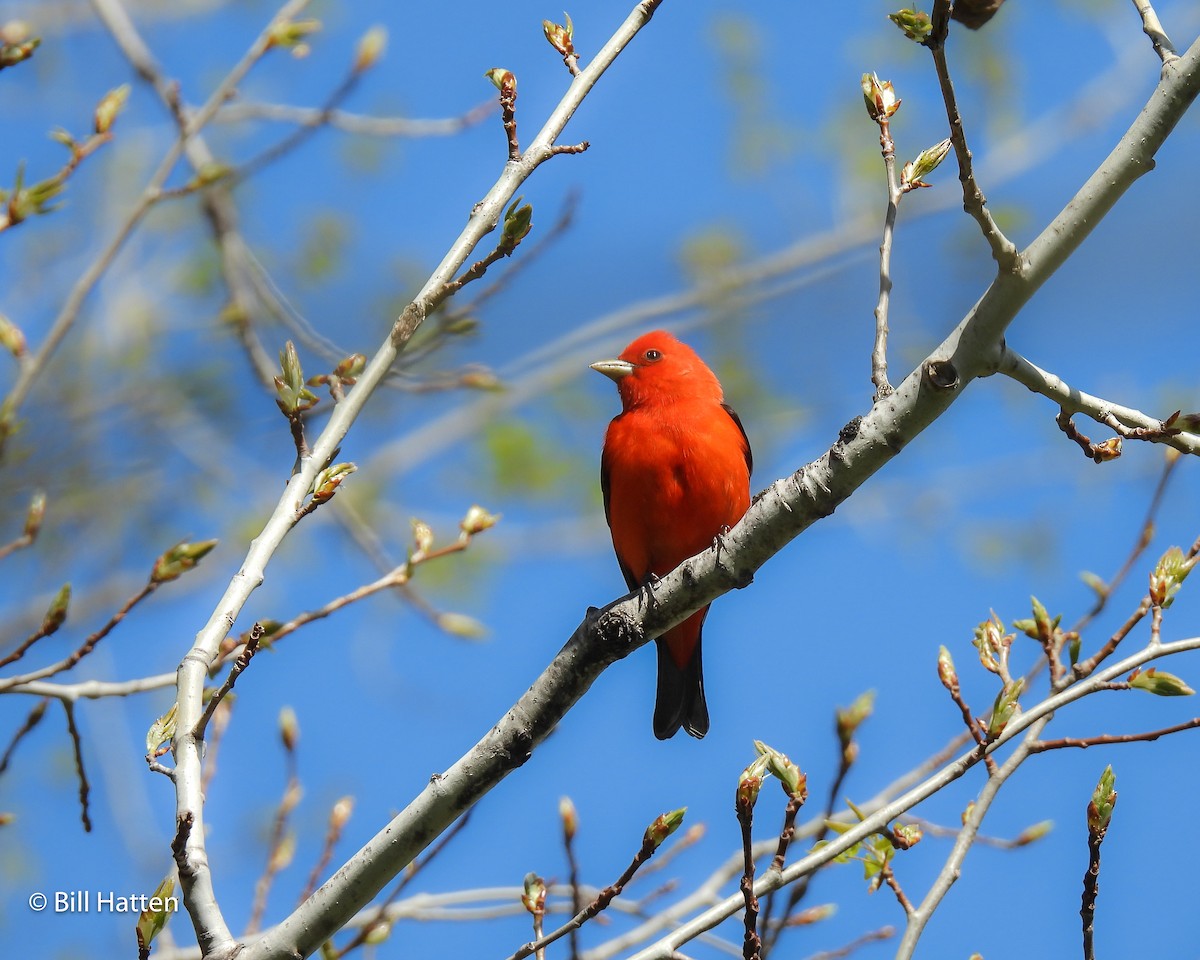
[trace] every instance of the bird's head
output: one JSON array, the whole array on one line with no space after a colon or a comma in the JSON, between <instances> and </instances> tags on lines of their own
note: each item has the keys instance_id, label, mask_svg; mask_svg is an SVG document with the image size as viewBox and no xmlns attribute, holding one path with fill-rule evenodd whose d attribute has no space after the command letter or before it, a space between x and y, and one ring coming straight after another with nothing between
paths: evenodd
<instances>
[{"instance_id":1,"label":"bird's head","mask_svg":"<svg viewBox=\"0 0 1200 960\"><path fill-rule=\"evenodd\" d=\"M723 399L721 387L716 377L695 352L668 332L659 330L647 333L631 342L616 359L599 361L591 364L591 368L615 381L625 409L647 404L676 402L691 399L720 403Z\"/></svg>"}]
</instances>

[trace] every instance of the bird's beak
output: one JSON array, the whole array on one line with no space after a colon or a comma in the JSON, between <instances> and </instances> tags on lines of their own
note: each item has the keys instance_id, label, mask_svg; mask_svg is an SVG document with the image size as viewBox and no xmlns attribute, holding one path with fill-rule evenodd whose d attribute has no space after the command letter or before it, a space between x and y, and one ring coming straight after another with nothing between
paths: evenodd
<instances>
[{"instance_id":1,"label":"bird's beak","mask_svg":"<svg viewBox=\"0 0 1200 960\"><path fill-rule=\"evenodd\" d=\"M616 382L631 374L635 366L629 362L616 359L598 361L589 365L591 369L602 374Z\"/></svg>"}]
</instances>

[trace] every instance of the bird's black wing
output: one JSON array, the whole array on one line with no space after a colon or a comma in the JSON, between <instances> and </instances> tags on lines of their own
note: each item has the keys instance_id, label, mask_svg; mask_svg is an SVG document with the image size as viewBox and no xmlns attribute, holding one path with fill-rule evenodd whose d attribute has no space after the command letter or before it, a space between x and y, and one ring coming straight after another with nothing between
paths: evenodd
<instances>
[{"instance_id":1,"label":"bird's black wing","mask_svg":"<svg viewBox=\"0 0 1200 960\"><path fill-rule=\"evenodd\" d=\"M753 463L753 458L751 446L747 435L741 420L735 410L729 404L721 403L722 409L727 413L738 428L741 433L746 445L745 457L748 473L752 473ZM607 502L607 492L606 494L606 504Z\"/></svg>"},{"instance_id":2,"label":"bird's black wing","mask_svg":"<svg viewBox=\"0 0 1200 960\"><path fill-rule=\"evenodd\" d=\"M610 468L607 449L602 453L601 466L601 485L606 521L611 527L610 498L611 489L610 474ZM628 587L631 591L636 589L641 585L618 554L617 558L620 568Z\"/></svg>"}]
</instances>

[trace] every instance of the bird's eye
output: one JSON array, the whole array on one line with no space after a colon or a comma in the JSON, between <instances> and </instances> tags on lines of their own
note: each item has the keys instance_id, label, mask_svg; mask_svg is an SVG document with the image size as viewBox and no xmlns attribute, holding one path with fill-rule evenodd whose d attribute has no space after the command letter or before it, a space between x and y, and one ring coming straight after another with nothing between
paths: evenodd
<instances>
[{"instance_id":1,"label":"bird's eye","mask_svg":"<svg viewBox=\"0 0 1200 960\"><path fill-rule=\"evenodd\" d=\"M650 349L645 352L643 356L646 361L652 363L659 361L662 357L662 353L656 349Z\"/></svg>"}]
</instances>

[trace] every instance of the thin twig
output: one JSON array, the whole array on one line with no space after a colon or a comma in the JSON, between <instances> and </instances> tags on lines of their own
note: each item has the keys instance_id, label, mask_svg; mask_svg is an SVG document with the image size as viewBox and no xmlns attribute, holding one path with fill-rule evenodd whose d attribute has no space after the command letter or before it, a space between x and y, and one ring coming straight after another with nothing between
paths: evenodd
<instances>
[{"instance_id":1,"label":"thin twig","mask_svg":"<svg viewBox=\"0 0 1200 960\"><path fill-rule=\"evenodd\" d=\"M650 859L660 844L659 839L652 835L652 830L647 830L640 848L629 865L616 882L605 888L581 911L565 924L551 933L524 945L508 958L508 960L522 960L551 944L567 934L573 929L577 929L607 908L614 898L619 896L641 866Z\"/></svg>"},{"instance_id":2,"label":"thin twig","mask_svg":"<svg viewBox=\"0 0 1200 960\"><path fill-rule=\"evenodd\" d=\"M1074 665L1071 672L1078 679L1089 675L1116 650L1119 645L1154 606L1148 593L1142 597L1140 604L1126 621L1093 656ZM1200 554L1200 538L1197 539L1185 554L1185 559L1190 559Z\"/></svg>"},{"instance_id":3,"label":"thin twig","mask_svg":"<svg viewBox=\"0 0 1200 960\"><path fill-rule=\"evenodd\" d=\"M303 107L261 102L243 101L228 104L219 111L215 118L216 122L235 122L249 120L263 120L297 124L308 127L327 125L347 133L369 136L419 138L455 135L480 122L496 111L496 100L490 99L470 109L460 116L442 119L416 119L401 117L378 117L319 107Z\"/></svg>"},{"instance_id":4,"label":"thin twig","mask_svg":"<svg viewBox=\"0 0 1200 960\"><path fill-rule=\"evenodd\" d=\"M1086 815L1088 830L1089 863L1083 878L1083 892L1081 900L1082 942L1084 960L1095 960L1094 943L1094 925L1095 909L1098 892L1098 881L1101 847L1111 822L1111 815L1117 799L1117 792L1111 788L1115 782L1110 766L1104 772L1087 806Z\"/></svg>"},{"instance_id":5,"label":"thin twig","mask_svg":"<svg viewBox=\"0 0 1200 960\"><path fill-rule=\"evenodd\" d=\"M346 955L366 942L372 931L388 919L389 909L411 882L426 866L440 855L465 827L469 821L472 811L468 810L462 817L446 830L424 856L415 861L383 899L358 926L355 935L343 946L335 949L334 956L335 960Z\"/></svg>"},{"instance_id":6,"label":"thin twig","mask_svg":"<svg viewBox=\"0 0 1200 960\"><path fill-rule=\"evenodd\" d=\"M971 153L968 146L945 51L951 0L935 0L931 14L932 30L925 43L932 53L950 127L951 137L959 168L959 178L962 185L964 210L975 219L991 249L992 255L1001 273L1012 273L1020 267L1020 257L1016 247L1003 233L993 219L986 205L987 201L974 175Z\"/></svg>"},{"instance_id":7,"label":"thin twig","mask_svg":"<svg viewBox=\"0 0 1200 960\"><path fill-rule=\"evenodd\" d=\"M1085 749L1092 746L1154 741L1161 737L1192 729L1200 728L1200 717L1156 730L1141 733L1117 735L1107 734L1083 738L1066 737L1053 740L1041 740L1033 742L1030 746L1030 753L1039 753L1058 749L1071 748Z\"/></svg>"},{"instance_id":8,"label":"thin twig","mask_svg":"<svg viewBox=\"0 0 1200 960\"><path fill-rule=\"evenodd\" d=\"M342 835L345 826L349 819L353 806L353 797L346 796L339 799L331 809L326 833L321 852L298 899L301 902L311 895L332 858L334 850Z\"/></svg>"},{"instance_id":9,"label":"thin twig","mask_svg":"<svg viewBox=\"0 0 1200 960\"><path fill-rule=\"evenodd\" d=\"M754 892L755 863L752 848L753 809L762 783L762 776L748 773L741 778L735 800L735 808L742 841L743 871L739 886L745 905L744 911L743 960L760 960L763 942L757 931L759 901Z\"/></svg>"},{"instance_id":10,"label":"thin twig","mask_svg":"<svg viewBox=\"0 0 1200 960\"><path fill-rule=\"evenodd\" d=\"M90 787L85 768L83 759L81 738L75 721L73 701L66 700L62 701L66 717L68 732L71 739L76 773L79 780L79 789L78 793L81 811L81 820L84 831L90 833L92 829L92 824L89 813L89 801Z\"/></svg>"},{"instance_id":11,"label":"thin twig","mask_svg":"<svg viewBox=\"0 0 1200 960\"><path fill-rule=\"evenodd\" d=\"M248 665L255 654L265 631L261 623L256 622L249 632L245 643L230 669L223 683L211 696L194 730L194 735L199 738L204 737L206 729L216 710L234 686L238 678Z\"/></svg>"},{"instance_id":12,"label":"thin twig","mask_svg":"<svg viewBox=\"0 0 1200 960\"><path fill-rule=\"evenodd\" d=\"M1100 423L1109 423L1112 417L1124 427L1141 434L1144 438L1173 447L1183 453L1195 455L1200 454L1200 435L1183 431L1176 432L1165 428L1165 422L1148 416L1135 409L1129 408L1095 397L1073 388L1058 377L1036 366L1006 346L1001 356L997 371L1023 384L1031 390L1052 400L1069 413L1082 413Z\"/></svg>"},{"instance_id":13,"label":"thin twig","mask_svg":"<svg viewBox=\"0 0 1200 960\"><path fill-rule=\"evenodd\" d=\"M285 789L273 817L266 864L255 886L250 916L243 935L250 936L259 931L266 908L269 894L276 876L291 861L291 849L286 832L289 818L302 797L302 789L294 770L293 751L289 749L287 753L292 771L289 775Z\"/></svg>"},{"instance_id":14,"label":"thin twig","mask_svg":"<svg viewBox=\"0 0 1200 960\"><path fill-rule=\"evenodd\" d=\"M93 651L99 642L105 638L125 617L134 607L157 589L161 585L158 581L150 580L123 604L100 629L88 636L82 644L66 658L55 663L19 676L10 677L0 680L0 693L17 686L64 672L72 668Z\"/></svg>"},{"instance_id":15,"label":"thin twig","mask_svg":"<svg viewBox=\"0 0 1200 960\"><path fill-rule=\"evenodd\" d=\"M6 771L17 746L20 741L38 725L45 713L50 698L43 698L33 707L20 727L14 734L3 754L0 758L0 775Z\"/></svg>"},{"instance_id":16,"label":"thin twig","mask_svg":"<svg viewBox=\"0 0 1200 960\"><path fill-rule=\"evenodd\" d=\"M1153 539L1157 516L1162 504L1168 483L1181 459L1172 453L1166 457L1136 540L1120 569L1099 590L1096 602L1076 623L1069 632L1078 635L1104 610L1110 598L1124 581Z\"/></svg>"},{"instance_id":17,"label":"thin twig","mask_svg":"<svg viewBox=\"0 0 1200 960\"><path fill-rule=\"evenodd\" d=\"M891 939L896 933L894 926L887 925L876 930L866 933L843 947L830 951L824 951L810 956L807 960L840 960L851 955L862 947L874 942Z\"/></svg>"}]
</instances>

